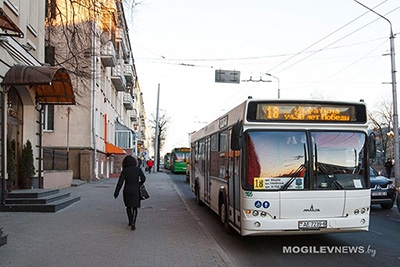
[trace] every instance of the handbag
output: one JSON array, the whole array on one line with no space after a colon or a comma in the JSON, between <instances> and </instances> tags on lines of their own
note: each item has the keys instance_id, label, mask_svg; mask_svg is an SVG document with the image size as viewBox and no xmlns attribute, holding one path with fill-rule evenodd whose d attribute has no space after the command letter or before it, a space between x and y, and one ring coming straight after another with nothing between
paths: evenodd
<instances>
[{"instance_id":1,"label":"handbag","mask_svg":"<svg viewBox=\"0 0 400 267\"><path fill-rule=\"evenodd\" d=\"M149 195L146 189L144 184L140 186L140 196L142 200L150 198L149 197Z\"/></svg>"}]
</instances>

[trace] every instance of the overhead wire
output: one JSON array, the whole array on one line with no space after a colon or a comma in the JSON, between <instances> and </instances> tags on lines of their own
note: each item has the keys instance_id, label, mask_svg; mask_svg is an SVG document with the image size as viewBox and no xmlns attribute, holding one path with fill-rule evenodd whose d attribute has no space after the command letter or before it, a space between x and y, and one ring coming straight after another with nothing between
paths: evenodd
<instances>
[{"instance_id":1,"label":"overhead wire","mask_svg":"<svg viewBox=\"0 0 400 267\"><path fill-rule=\"evenodd\" d=\"M340 27L336 30L322 38L321 39L305 48L291 57L285 60L279 64L268 70L268 72L270 72L292 59L296 57L301 54L302 54L310 48L321 42L334 34L348 26L357 20L365 15L371 11L369 11L364 12L364 13ZM342 40L346 38L371 24L380 19L381 18L378 18L365 25L342 37L335 41L317 50L306 57L305 57L300 60L293 63L279 71L275 71L276 75L277 74L303 61L320 52L325 50L332 45L337 43ZM390 14L391 13L400 8L400 6L385 14L386 15ZM378 7L387 1L388 0L386 0L372 8L374 9Z\"/></svg>"}]
</instances>

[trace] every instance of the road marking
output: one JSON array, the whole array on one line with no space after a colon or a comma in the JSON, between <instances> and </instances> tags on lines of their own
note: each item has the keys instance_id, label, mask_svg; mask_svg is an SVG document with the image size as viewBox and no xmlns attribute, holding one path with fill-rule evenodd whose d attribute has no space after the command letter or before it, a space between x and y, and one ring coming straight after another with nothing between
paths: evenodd
<instances>
[{"instance_id":1,"label":"road marking","mask_svg":"<svg viewBox=\"0 0 400 267\"><path fill-rule=\"evenodd\" d=\"M372 232L376 234L383 235L383 233L377 231L371 230L368 231Z\"/></svg>"}]
</instances>

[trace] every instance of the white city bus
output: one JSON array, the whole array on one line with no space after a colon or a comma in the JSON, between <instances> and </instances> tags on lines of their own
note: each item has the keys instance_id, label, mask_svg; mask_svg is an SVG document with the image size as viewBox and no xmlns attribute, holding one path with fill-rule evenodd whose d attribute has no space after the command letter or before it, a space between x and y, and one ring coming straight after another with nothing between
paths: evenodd
<instances>
[{"instance_id":1,"label":"white city bus","mask_svg":"<svg viewBox=\"0 0 400 267\"><path fill-rule=\"evenodd\" d=\"M373 144L372 138L368 138L366 105L362 102L351 103L343 102L304 100L261 100L249 99L203 128L191 135L191 164L190 185L198 203L206 205L219 215L226 231L231 232L235 230L243 236L250 235L309 234L343 232L368 231L369 225L370 201L369 174L369 160L368 151Z\"/></svg>"}]
</instances>

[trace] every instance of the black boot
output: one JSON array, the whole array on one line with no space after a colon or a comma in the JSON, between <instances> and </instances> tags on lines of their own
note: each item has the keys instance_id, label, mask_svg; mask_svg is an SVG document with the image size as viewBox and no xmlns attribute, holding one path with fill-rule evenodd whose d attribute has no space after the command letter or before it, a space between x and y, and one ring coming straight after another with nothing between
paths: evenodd
<instances>
[{"instance_id":1,"label":"black boot","mask_svg":"<svg viewBox=\"0 0 400 267\"><path fill-rule=\"evenodd\" d=\"M134 207L133 210L133 219L131 227L131 230L135 230L136 228L135 226L137 215L138 212L136 207Z\"/></svg>"},{"instance_id":2,"label":"black boot","mask_svg":"<svg viewBox=\"0 0 400 267\"><path fill-rule=\"evenodd\" d=\"M133 214L132 207L126 207L127 214L129 223L129 224L127 225L132 226L133 222Z\"/></svg>"}]
</instances>

